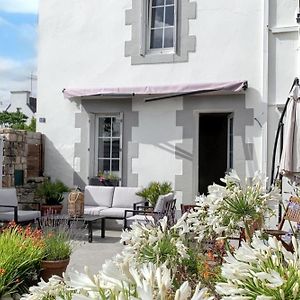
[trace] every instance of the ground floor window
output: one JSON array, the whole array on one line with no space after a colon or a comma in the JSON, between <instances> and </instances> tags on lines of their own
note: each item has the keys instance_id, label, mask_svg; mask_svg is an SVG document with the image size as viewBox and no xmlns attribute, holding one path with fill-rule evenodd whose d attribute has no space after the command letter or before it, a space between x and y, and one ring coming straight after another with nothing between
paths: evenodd
<instances>
[{"instance_id":1,"label":"ground floor window","mask_svg":"<svg viewBox=\"0 0 300 300\"><path fill-rule=\"evenodd\" d=\"M121 158L122 128L122 120L120 115L98 115L96 119L95 159L96 171L97 174L101 173L112 174L121 179Z\"/></svg>"}]
</instances>

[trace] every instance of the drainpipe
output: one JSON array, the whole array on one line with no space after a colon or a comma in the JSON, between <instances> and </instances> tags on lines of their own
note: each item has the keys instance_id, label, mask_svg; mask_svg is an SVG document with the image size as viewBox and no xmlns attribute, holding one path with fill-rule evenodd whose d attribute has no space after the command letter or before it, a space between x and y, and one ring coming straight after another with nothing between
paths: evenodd
<instances>
[{"instance_id":1,"label":"drainpipe","mask_svg":"<svg viewBox=\"0 0 300 300\"><path fill-rule=\"evenodd\" d=\"M263 54L262 69L262 99L264 107L263 111L263 117L266 122L263 122L263 125L261 133L262 143L261 147L262 155L261 160L262 158L262 172L266 174L268 173L268 125L269 111L268 113L269 107L268 91L269 85L269 71L268 73L269 65L269 0L265 0L262 2L263 16L263 28L262 37L263 41L262 50Z\"/></svg>"},{"instance_id":2,"label":"drainpipe","mask_svg":"<svg viewBox=\"0 0 300 300\"><path fill-rule=\"evenodd\" d=\"M298 27L298 49L297 47L298 54L297 59L298 57L298 68L297 73L298 71L298 77L300 77L300 66L299 68L300 60L300 32ZM298 0L298 7L297 11L296 20L299 26L300 26L300 0Z\"/></svg>"}]
</instances>

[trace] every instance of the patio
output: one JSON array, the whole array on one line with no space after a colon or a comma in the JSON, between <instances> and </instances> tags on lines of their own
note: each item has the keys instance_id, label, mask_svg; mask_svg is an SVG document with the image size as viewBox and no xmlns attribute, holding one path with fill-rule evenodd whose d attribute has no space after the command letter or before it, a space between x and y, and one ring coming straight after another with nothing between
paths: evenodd
<instances>
[{"instance_id":1,"label":"patio","mask_svg":"<svg viewBox=\"0 0 300 300\"><path fill-rule=\"evenodd\" d=\"M123 246L120 242L121 229L117 230L107 230L105 239L101 238L101 233L100 229L94 229L94 238L92 243L87 243L87 235L78 241L78 245L76 245L71 257L67 270L68 272L72 269L82 272L84 271L84 266L88 266L90 271L94 274L98 272L101 269L102 265L106 260L111 258L122 251Z\"/></svg>"}]
</instances>

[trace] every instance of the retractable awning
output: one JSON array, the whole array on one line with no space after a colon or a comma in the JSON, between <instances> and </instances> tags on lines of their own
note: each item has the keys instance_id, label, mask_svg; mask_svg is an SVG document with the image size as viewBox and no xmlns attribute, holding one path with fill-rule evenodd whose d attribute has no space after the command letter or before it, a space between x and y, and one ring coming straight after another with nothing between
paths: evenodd
<instances>
[{"instance_id":1,"label":"retractable awning","mask_svg":"<svg viewBox=\"0 0 300 300\"><path fill-rule=\"evenodd\" d=\"M76 97L102 96L109 95L113 96L150 95L166 95L159 98L160 99L174 97L187 94L197 94L222 91L227 92L240 92L243 90L247 89L247 81L243 80L244 81L235 81L215 83L204 83L186 84L170 85L150 86L128 87L109 87L87 88L65 88L63 91L64 97L69 99ZM158 100L158 98L154 98L150 99L149 97L148 101Z\"/></svg>"}]
</instances>

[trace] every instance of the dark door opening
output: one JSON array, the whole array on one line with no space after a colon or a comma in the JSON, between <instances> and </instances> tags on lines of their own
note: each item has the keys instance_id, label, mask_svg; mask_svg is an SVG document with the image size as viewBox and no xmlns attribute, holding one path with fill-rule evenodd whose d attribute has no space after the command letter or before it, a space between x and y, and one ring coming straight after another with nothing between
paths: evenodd
<instances>
[{"instance_id":1,"label":"dark door opening","mask_svg":"<svg viewBox=\"0 0 300 300\"><path fill-rule=\"evenodd\" d=\"M199 117L199 158L198 181L198 190L200 194L207 194L207 187L214 183L221 183L219 179L223 177L228 168L232 167L232 119L229 119L230 114L226 113L201 113Z\"/></svg>"}]
</instances>

